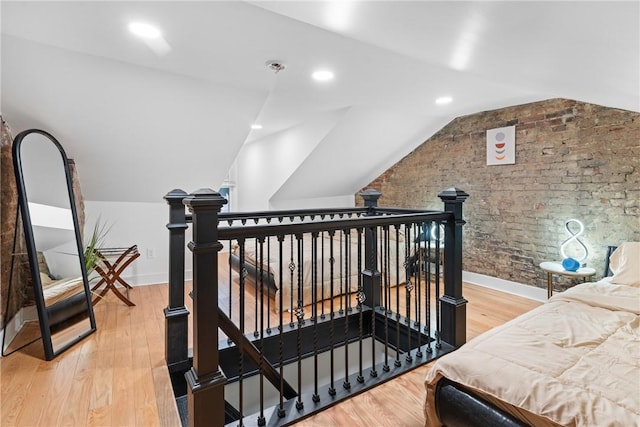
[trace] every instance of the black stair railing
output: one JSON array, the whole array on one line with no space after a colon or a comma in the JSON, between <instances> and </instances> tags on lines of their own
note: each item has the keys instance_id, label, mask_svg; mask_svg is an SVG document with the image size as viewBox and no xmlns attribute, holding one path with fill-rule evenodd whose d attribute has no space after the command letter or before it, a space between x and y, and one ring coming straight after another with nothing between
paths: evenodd
<instances>
[{"instance_id":1,"label":"black stair railing","mask_svg":"<svg viewBox=\"0 0 640 427\"><path fill-rule=\"evenodd\" d=\"M427 362L465 343L465 301L462 295L462 204L468 195L454 188L439 194L446 206L442 213L377 207L378 191L362 192L366 207L332 210L229 214L218 214L225 200L212 190L202 190L185 197L185 193L175 189L165 197L170 206L170 266L169 305L165 310L167 336L166 357L170 372L186 371L188 425L286 425ZM188 357L182 339L188 335L184 303L184 263L175 262L176 257L184 259L184 233L190 221L193 225L193 240L188 244L193 253L193 361ZM227 268L218 269L218 252L224 245L229 252ZM227 283L227 301L223 302L219 280ZM246 404L251 394L259 396L257 406ZM226 383L237 388L225 399ZM277 391L276 400L267 397L270 388ZM227 339L218 341L218 327ZM193 213L187 215L180 201ZM303 286L308 275L310 285ZM253 317L249 330L248 317Z\"/></svg>"}]
</instances>

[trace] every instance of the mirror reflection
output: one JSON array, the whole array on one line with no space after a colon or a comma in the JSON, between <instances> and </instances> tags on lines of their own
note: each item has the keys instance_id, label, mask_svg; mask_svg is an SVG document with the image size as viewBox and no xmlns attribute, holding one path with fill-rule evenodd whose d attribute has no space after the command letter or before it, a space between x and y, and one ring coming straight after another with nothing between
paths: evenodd
<instances>
[{"instance_id":1,"label":"mirror reflection","mask_svg":"<svg viewBox=\"0 0 640 427\"><path fill-rule=\"evenodd\" d=\"M50 359L96 329L95 326L82 250L82 246L66 154L55 138L43 131L29 130L18 135L14 144L14 158L23 220L36 301L46 358Z\"/></svg>"}]
</instances>

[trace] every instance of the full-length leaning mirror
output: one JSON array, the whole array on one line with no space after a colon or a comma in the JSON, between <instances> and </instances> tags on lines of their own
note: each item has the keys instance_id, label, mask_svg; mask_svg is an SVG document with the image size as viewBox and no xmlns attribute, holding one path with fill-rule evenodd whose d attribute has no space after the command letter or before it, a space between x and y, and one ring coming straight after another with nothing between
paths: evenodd
<instances>
[{"instance_id":1,"label":"full-length leaning mirror","mask_svg":"<svg viewBox=\"0 0 640 427\"><path fill-rule=\"evenodd\" d=\"M71 176L65 151L57 140L47 132L33 129L22 132L15 137L13 148L13 159L19 198L19 205L22 217L36 304L46 360L50 360L97 329L91 302L89 285L84 262L82 241L73 194Z\"/></svg>"}]
</instances>

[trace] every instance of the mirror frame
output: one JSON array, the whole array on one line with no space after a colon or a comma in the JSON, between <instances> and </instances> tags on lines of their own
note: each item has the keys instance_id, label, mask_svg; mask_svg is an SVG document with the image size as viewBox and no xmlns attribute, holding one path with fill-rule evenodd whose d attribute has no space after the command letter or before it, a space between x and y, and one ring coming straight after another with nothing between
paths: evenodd
<instances>
[{"instance_id":1,"label":"mirror frame","mask_svg":"<svg viewBox=\"0 0 640 427\"><path fill-rule=\"evenodd\" d=\"M84 253L77 213L68 158L62 146L52 135L45 131L37 129L29 129L20 133L15 137L12 149L14 170L18 193L18 204L21 214L32 280L34 295L39 321L45 356L46 360L51 360L58 355L97 330L91 298L91 293L85 263ZM85 298L90 324L90 328L56 349L53 348L51 326L45 304L35 241L24 180L20 147L24 139L31 134L40 134L53 143L60 153L65 175L70 208L73 221L74 231L80 266L85 293Z\"/></svg>"}]
</instances>

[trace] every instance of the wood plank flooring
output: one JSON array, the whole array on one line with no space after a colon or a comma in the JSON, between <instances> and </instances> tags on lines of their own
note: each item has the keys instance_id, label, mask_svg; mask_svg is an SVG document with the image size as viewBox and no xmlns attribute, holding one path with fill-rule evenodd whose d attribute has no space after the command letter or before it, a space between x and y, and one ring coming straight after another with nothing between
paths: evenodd
<instances>
[{"instance_id":1,"label":"wood plank flooring","mask_svg":"<svg viewBox=\"0 0 640 427\"><path fill-rule=\"evenodd\" d=\"M356 396L296 424L301 427L350 426L403 427L421 427L425 425L423 410L426 394L423 381L431 364L427 364L360 395ZM470 302L467 306L467 340L476 336L540 305L541 303L524 298L477 286L464 284L463 295Z\"/></svg>"},{"instance_id":2,"label":"wood plank flooring","mask_svg":"<svg viewBox=\"0 0 640 427\"><path fill-rule=\"evenodd\" d=\"M3 427L14 426L180 426L169 377L164 362L164 317L162 309L167 305L167 285L139 286L131 290L130 297L138 305L130 308L109 293L106 299L94 306L98 331L51 362L44 362L42 344L38 341L7 357L0 359L0 423ZM423 379L428 368L422 367L326 410L297 424L301 426L420 426L424 425L423 409L424 393ZM471 285L465 285L464 294L469 301L467 313L469 339L539 305L534 301ZM21 338L26 340L38 334L37 324L29 324L21 332Z\"/></svg>"}]
</instances>

